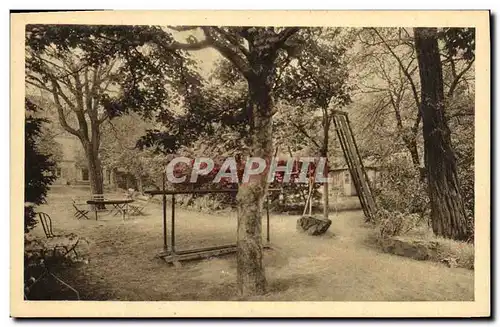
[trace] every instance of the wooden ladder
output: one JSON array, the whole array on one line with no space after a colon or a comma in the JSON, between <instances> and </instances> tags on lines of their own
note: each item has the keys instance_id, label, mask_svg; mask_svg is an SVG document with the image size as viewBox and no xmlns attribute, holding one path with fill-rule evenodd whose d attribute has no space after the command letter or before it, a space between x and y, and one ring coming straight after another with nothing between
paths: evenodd
<instances>
[{"instance_id":1,"label":"wooden ladder","mask_svg":"<svg viewBox=\"0 0 500 327\"><path fill-rule=\"evenodd\" d=\"M376 204L373 196L368 177L361 158L359 152L349 120L347 113L340 111L335 111L334 113L333 120L339 141L351 176L365 216L367 221L373 221L376 208Z\"/></svg>"}]
</instances>

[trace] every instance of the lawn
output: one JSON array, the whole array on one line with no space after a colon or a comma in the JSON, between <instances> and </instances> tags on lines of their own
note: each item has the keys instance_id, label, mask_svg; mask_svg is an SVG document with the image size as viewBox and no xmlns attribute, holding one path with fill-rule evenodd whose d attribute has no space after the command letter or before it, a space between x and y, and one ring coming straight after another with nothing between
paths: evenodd
<instances>
[{"instance_id":1,"label":"lawn","mask_svg":"<svg viewBox=\"0 0 500 327\"><path fill-rule=\"evenodd\" d=\"M265 251L264 259L269 292L261 297L239 298L236 291L236 259L234 255L185 263L178 267L167 264L154 257L162 248L162 218L160 205L152 204L146 209L147 215L132 217L123 222L119 216L103 216L98 220L75 220L70 197L87 191L65 187L54 189L49 195L47 204L38 209L50 214L54 222L54 229L60 232L73 232L91 241L85 250L90 262L65 270L59 274L79 290L83 300L113 300L132 301L155 300L173 301L188 300L348 301L474 301L474 272L463 268L450 268L438 263L417 261L380 252L367 244L366 239L372 230L363 224L362 211L349 211L333 214L330 230L324 236L314 237L298 233L294 227L298 216L286 215L271 215L271 239L272 249ZM236 239L236 213L208 214L178 209L176 217L177 225L176 243L179 249L231 243ZM37 226L33 233L41 235L41 226Z\"/></svg>"}]
</instances>

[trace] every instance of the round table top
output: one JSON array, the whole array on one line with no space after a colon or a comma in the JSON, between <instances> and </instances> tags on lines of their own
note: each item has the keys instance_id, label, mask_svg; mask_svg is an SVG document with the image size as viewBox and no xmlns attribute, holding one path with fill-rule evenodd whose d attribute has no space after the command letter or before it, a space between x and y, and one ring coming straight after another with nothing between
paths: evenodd
<instances>
[{"instance_id":1,"label":"round table top","mask_svg":"<svg viewBox=\"0 0 500 327\"><path fill-rule=\"evenodd\" d=\"M92 205L99 204L125 204L130 203L135 201L132 199L115 199L111 200L111 199L109 200L89 200L85 202L88 204L94 204Z\"/></svg>"}]
</instances>

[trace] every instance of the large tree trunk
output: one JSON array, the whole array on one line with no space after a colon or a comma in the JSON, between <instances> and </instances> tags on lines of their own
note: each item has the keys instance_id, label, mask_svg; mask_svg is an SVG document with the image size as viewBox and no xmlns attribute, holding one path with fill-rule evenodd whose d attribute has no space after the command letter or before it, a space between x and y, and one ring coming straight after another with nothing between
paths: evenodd
<instances>
[{"instance_id":1,"label":"large tree trunk","mask_svg":"<svg viewBox=\"0 0 500 327\"><path fill-rule=\"evenodd\" d=\"M325 171L326 177L329 177L328 159L329 137L329 131L330 125L329 121L330 121L328 116L325 115L323 125L323 142L321 151L320 156L326 158L325 167ZM329 183L324 181L323 188L323 216L325 220L329 220Z\"/></svg>"},{"instance_id":2,"label":"large tree trunk","mask_svg":"<svg viewBox=\"0 0 500 327\"><path fill-rule=\"evenodd\" d=\"M98 150L92 143L88 142L89 143L84 144L85 152L87 160L88 165L90 186L92 194L103 194L103 181L102 168L100 160L98 154Z\"/></svg>"},{"instance_id":3,"label":"large tree trunk","mask_svg":"<svg viewBox=\"0 0 500 327\"><path fill-rule=\"evenodd\" d=\"M266 281L263 263L263 248L261 232L262 228L261 220L263 204L267 190L267 168L261 175L250 178L249 182L240 185L237 197L238 203L238 243L237 262L237 283L240 294L244 296L263 294L266 290ZM271 83L268 72L264 71L257 77L248 81L250 106L253 124L253 129L250 151L250 156L262 158L269 162L272 156L272 112Z\"/></svg>"},{"instance_id":4,"label":"large tree trunk","mask_svg":"<svg viewBox=\"0 0 500 327\"><path fill-rule=\"evenodd\" d=\"M143 194L143 182L141 174L136 174L135 178L137 183L137 189L140 194Z\"/></svg>"},{"instance_id":5,"label":"large tree trunk","mask_svg":"<svg viewBox=\"0 0 500 327\"><path fill-rule=\"evenodd\" d=\"M435 28L415 28L415 43L420 73L422 99L420 108L423 120L424 154L431 207L431 218L433 231L436 235L461 240L467 240L467 226L465 212L457 177L455 156L451 146L450 130L445 119L442 69L437 40L437 32Z\"/></svg>"}]
</instances>

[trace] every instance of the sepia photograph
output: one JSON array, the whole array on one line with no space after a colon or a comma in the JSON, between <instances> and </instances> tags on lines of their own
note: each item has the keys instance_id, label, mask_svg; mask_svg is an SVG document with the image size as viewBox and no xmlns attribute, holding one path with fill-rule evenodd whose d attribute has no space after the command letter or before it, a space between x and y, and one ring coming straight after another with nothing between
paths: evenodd
<instances>
[{"instance_id":1,"label":"sepia photograph","mask_svg":"<svg viewBox=\"0 0 500 327\"><path fill-rule=\"evenodd\" d=\"M243 12L108 12L11 14L11 149L12 159L11 264L11 315L16 316L369 316L488 316L490 312L490 211L489 194L490 36L488 11L420 12Z\"/></svg>"}]
</instances>

